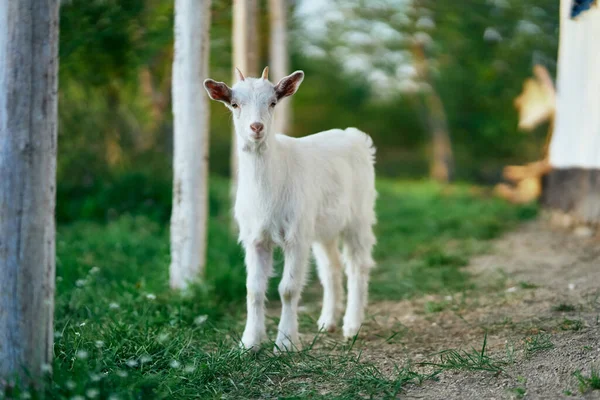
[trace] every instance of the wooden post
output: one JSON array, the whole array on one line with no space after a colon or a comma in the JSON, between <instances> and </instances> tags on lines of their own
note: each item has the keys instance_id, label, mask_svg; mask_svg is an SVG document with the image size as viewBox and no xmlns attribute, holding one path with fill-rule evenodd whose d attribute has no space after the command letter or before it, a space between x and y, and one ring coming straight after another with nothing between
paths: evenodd
<instances>
[{"instance_id":1,"label":"wooden post","mask_svg":"<svg viewBox=\"0 0 600 400\"><path fill-rule=\"evenodd\" d=\"M185 288L188 282L201 276L204 270L207 239L208 193L209 104L202 83L208 76L210 12L211 0L175 0L175 52L173 64L173 80L174 152L173 158L174 168L173 199L171 222L171 250L170 283L172 288Z\"/></svg>"},{"instance_id":2,"label":"wooden post","mask_svg":"<svg viewBox=\"0 0 600 400\"><path fill-rule=\"evenodd\" d=\"M600 223L600 54L597 40L600 35L600 8L594 7L582 13L575 19L570 18L572 0L561 0L560 33L557 88L557 103L554 133L551 140L549 161L553 169L547 177L543 195L543 203L549 207L566 212L582 222Z\"/></svg>"},{"instance_id":3,"label":"wooden post","mask_svg":"<svg viewBox=\"0 0 600 400\"><path fill-rule=\"evenodd\" d=\"M53 325L55 278L55 205L57 134L57 96L59 0L0 0L0 385L18 377L29 383L38 383L45 366L51 362L53 346Z\"/></svg>"}]
</instances>

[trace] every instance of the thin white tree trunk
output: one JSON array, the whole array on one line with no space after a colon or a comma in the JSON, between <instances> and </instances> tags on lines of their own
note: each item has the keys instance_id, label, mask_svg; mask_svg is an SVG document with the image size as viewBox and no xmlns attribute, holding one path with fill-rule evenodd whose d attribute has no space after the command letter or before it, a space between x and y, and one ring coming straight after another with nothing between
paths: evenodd
<instances>
[{"instance_id":1,"label":"thin white tree trunk","mask_svg":"<svg viewBox=\"0 0 600 400\"><path fill-rule=\"evenodd\" d=\"M600 33L600 8L596 7L584 12L576 19L570 19L571 0L561 0L561 17L557 88L557 107L555 128L550 147L550 164L556 168L600 168L600 47L599 43Z\"/></svg>"},{"instance_id":2,"label":"thin white tree trunk","mask_svg":"<svg viewBox=\"0 0 600 400\"><path fill-rule=\"evenodd\" d=\"M287 25L287 0L269 0L270 24L270 80L276 83L281 79L289 74L289 59ZM277 106L275 113L274 127L275 132L289 134L289 128L291 121L291 98L284 98Z\"/></svg>"},{"instance_id":3,"label":"thin white tree trunk","mask_svg":"<svg viewBox=\"0 0 600 400\"><path fill-rule=\"evenodd\" d=\"M55 278L55 202L57 131L57 93L59 0L0 0L0 394L2 383L18 376L36 383L52 357Z\"/></svg>"},{"instance_id":4,"label":"thin white tree trunk","mask_svg":"<svg viewBox=\"0 0 600 400\"><path fill-rule=\"evenodd\" d=\"M258 32L257 28L258 0L233 0L233 23L232 36L233 44L232 77L232 84L238 80L235 70L236 66L245 76L258 77ZM237 156L237 137L234 128L232 132L231 165L232 193L235 193L237 180L238 163Z\"/></svg>"},{"instance_id":5,"label":"thin white tree trunk","mask_svg":"<svg viewBox=\"0 0 600 400\"><path fill-rule=\"evenodd\" d=\"M173 157L174 167L173 200L171 222L171 250L170 283L172 288L184 289L189 281L199 278L204 271L207 239L208 189L209 104L202 83L208 76L210 9L211 0L176 0L175 9L175 49L173 70L174 153Z\"/></svg>"}]
</instances>

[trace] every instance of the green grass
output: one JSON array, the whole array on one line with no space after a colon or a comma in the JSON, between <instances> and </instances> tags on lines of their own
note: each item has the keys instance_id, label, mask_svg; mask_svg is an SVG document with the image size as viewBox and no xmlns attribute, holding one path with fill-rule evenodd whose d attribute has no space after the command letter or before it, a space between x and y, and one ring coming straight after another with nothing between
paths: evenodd
<instances>
[{"instance_id":1,"label":"green grass","mask_svg":"<svg viewBox=\"0 0 600 400\"><path fill-rule=\"evenodd\" d=\"M461 350L452 349L443 351L435 355L439 357L439 362L429 362L421 363L421 365L432 366L439 372L449 370L482 371L497 373L503 372L505 366L508 361L490 357L487 353L487 334L486 332L481 349Z\"/></svg>"},{"instance_id":2,"label":"green grass","mask_svg":"<svg viewBox=\"0 0 600 400\"><path fill-rule=\"evenodd\" d=\"M569 330L574 331L578 331L582 329L583 327L583 321L576 319L575 320L566 318L559 324L559 328L566 331Z\"/></svg>"},{"instance_id":3,"label":"green grass","mask_svg":"<svg viewBox=\"0 0 600 400\"><path fill-rule=\"evenodd\" d=\"M590 375L586 376L581 373L581 371L577 371L573 374L576 378L579 384L579 389L582 394L590 390L600 390L600 369L593 366L591 369Z\"/></svg>"},{"instance_id":4,"label":"green grass","mask_svg":"<svg viewBox=\"0 0 600 400\"><path fill-rule=\"evenodd\" d=\"M428 378L403 365L382 372L373 362L361 359L360 343L342 343L337 335L324 338L317 335L314 315L300 315L302 331L315 334L315 349L310 342L300 354L276 356L270 351L272 343L257 355L243 353L237 346L244 322L245 276L242 252L229 231L228 183L215 178L212 182L206 281L181 295L168 289L169 237L163 211L145 214L138 209L130 215L122 210L103 221L103 211L93 211L101 217L59 225L57 240L57 285L53 374L45 392L50 398L69 399L79 395L104 399L255 398L394 398L407 383L416 383ZM470 289L474 286L464 268L471 256L486 248L485 242L518 223L535 215L535 207L515 207L489 197L466 185L444 187L430 182L383 182L378 183L378 245L374 254L379 265L373 272L370 293L371 301L403 299L430 293L453 293ZM465 364L471 369L498 370L500 366L486 356L484 348L476 353L444 352L437 370ZM305 297L305 303L316 302L317 289L310 289ZM102 210L92 199L78 199L79 204L90 204L89 209ZM277 320L268 322L269 335L273 339ZM269 290L270 303L276 305L276 290ZM281 268L281 254L276 257L277 270ZM385 335L392 342L398 331ZM271 289L276 287L277 279L273 279ZM61 210L70 210L63 203Z\"/></svg>"},{"instance_id":5,"label":"green grass","mask_svg":"<svg viewBox=\"0 0 600 400\"><path fill-rule=\"evenodd\" d=\"M573 305L564 303L560 303L552 308L553 311L560 312L572 312L576 310L576 307Z\"/></svg>"},{"instance_id":6,"label":"green grass","mask_svg":"<svg viewBox=\"0 0 600 400\"><path fill-rule=\"evenodd\" d=\"M551 340L551 335L543 332L537 334L526 338L525 341L525 352L528 357L541 351L548 350L554 348L554 345Z\"/></svg>"},{"instance_id":7,"label":"green grass","mask_svg":"<svg viewBox=\"0 0 600 400\"><path fill-rule=\"evenodd\" d=\"M520 281L518 284L521 289L533 289L538 288L538 286L532 283L523 281Z\"/></svg>"}]
</instances>

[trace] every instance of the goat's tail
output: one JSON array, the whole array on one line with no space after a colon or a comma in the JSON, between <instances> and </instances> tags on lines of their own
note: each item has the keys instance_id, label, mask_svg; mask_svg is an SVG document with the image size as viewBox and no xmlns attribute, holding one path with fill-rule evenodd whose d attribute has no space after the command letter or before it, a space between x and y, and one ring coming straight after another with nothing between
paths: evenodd
<instances>
[{"instance_id":1,"label":"goat's tail","mask_svg":"<svg viewBox=\"0 0 600 400\"><path fill-rule=\"evenodd\" d=\"M374 165L376 157L376 148L374 144L373 140L370 135L354 127L350 127L345 130L347 133L352 135L359 139L364 143L370 157L370 162Z\"/></svg>"}]
</instances>

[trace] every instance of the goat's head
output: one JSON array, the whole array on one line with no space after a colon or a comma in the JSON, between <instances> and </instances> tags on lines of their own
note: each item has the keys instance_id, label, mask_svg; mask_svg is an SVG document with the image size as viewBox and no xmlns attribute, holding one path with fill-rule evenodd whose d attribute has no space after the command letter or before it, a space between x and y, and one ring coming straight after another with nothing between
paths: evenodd
<instances>
[{"instance_id":1,"label":"goat's head","mask_svg":"<svg viewBox=\"0 0 600 400\"><path fill-rule=\"evenodd\" d=\"M284 98L292 95L296 92L304 77L304 71L297 71L283 78L275 85L268 80L268 66L263 71L261 78L245 78L240 71L236 68L238 79L237 83L231 88L224 83L208 79L204 80L204 86L211 99L224 103L232 112L236 133L243 142L259 143L265 140L271 134L271 127L274 111L278 102Z\"/></svg>"}]
</instances>

